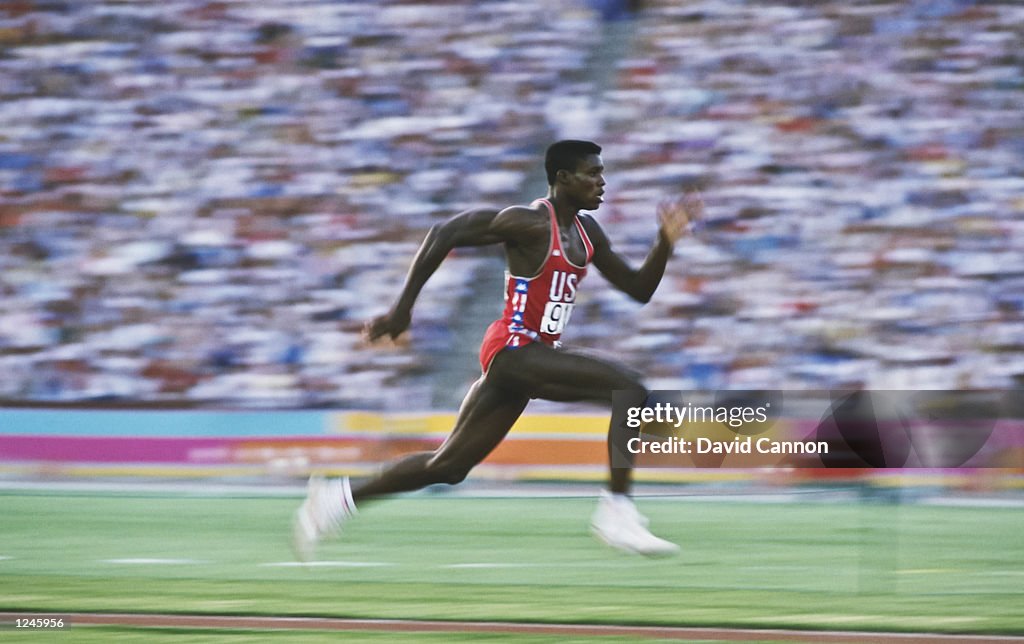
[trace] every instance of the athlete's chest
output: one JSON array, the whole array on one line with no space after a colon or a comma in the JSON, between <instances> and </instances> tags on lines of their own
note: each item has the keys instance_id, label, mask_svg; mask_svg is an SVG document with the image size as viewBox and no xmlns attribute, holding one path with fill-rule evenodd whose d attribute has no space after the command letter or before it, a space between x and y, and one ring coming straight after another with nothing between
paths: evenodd
<instances>
[{"instance_id":1,"label":"athlete's chest","mask_svg":"<svg viewBox=\"0 0 1024 644\"><path fill-rule=\"evenodd\" d=\"M587 248L575 224L558 230L559 244L555 249L560 248L566 260L572 264L581 267L585 266L587 262Z\"/></svg>"},{"instance_id":2,"label":"athlete's chest","mask_svg":"<svg viewBox=\"0 0 1024 644\"><path fill-rule=\"evenodd\" d=\"M516 244L506 246L506 251L509 269L513 275L528 277L537 276L546 269L553 266L566 269L581 268L586 265L588 253L587 247L577 227L573 225L567 230L553 228L548 220L541 226L537 226L533 234Z\"/></svg>"}]
</instances>

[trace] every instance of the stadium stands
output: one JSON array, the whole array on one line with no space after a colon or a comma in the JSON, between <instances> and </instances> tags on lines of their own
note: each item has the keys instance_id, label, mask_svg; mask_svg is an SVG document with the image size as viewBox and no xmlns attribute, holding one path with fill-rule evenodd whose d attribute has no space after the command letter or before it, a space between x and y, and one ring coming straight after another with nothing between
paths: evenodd
<instances>
[{"instance_id":1,"label":"stadium stands","mask_svg":"<svg viewBox=\"0 0 1024 644\"><path fill-rule=\"evenodd\" d=\"M1013 3L790 3L755 6L723 2L646 2L630 23L630 53L617 64L613 85L598 89L586 65L602 44L602 14L581 2L282 2L171 0L159 3L4 3L0 12L0 265L0 398L12 401L134 401L253 406L424 407L431 399L430 366L448 347L447 329L465 297L476 296L472 276L481 259L457 253L433 279L417 310L417 343L393 350L355 351L362 321L392 301L418 240L432 223L471 204L520 202L546 142L583 127L605 146L610 198L598 215L619 247L640 259L654 233L654 207L661 198L694 186L704 190L710 216L701 242L684 242L656 298L642 312L622 295L589 283L565 340L609 349L650 373L654 387L825 387L857 381L878 388L1005 387L1024 371L1024 59L1024 9Z\"/></svg>"}]
</instances>

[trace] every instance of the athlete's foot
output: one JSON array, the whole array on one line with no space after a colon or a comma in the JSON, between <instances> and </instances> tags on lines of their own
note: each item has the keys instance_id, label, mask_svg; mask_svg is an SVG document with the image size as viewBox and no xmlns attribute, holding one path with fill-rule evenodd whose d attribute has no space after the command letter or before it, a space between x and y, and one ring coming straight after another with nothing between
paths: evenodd
<instances>
[{"instance_id":1,"label":"athlete's foot","mask_svg":"<svg viewBox=\"0 0 1024 644\"><path fill-rule=\"evenodd\" d=\"M293 519L291 545L297 559L304 562L311 561L315 556L317 545L325 538L338 534L344 521L356 513L355 507L348 478L336 479L328 479L318 476L314 476L309 479L306 498L296 512Z\"/></svg>"},{"instance_id":2,"label":"athlete's foot","mask_svg":"<svg viewBox=\"0 0 1024 644\"><path fill-rule=\"evenodd\" d=\"M599 500L597 508L592 516L591 529L596 537L609 546L625 552L653 557L674 555L680 551L679 546L652 534L647 528L648 520L640 514L631 500L626 495L615 495L603 492Z\"/></svg>"}]
</instances>

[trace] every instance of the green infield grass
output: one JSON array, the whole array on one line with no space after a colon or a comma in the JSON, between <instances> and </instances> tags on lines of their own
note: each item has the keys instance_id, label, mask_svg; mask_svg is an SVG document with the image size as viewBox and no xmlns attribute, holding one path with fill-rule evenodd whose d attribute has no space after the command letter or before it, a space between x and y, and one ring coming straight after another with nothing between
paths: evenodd
<instances>
[{"instance_id":1,"label":"green infield grass","mask_svg":"<svg viewBox=\"0 0 1024 644\"><path fill-rule=\"evenodd\" d=\"M289 522L299 498L216 497L172 492L148 494L0 492L0 610L11 612L120 612L420 619L966 633L1024 633L1024 512L1011 507L957 507L848 501L842 502L765 503L665 498L639 500L656 533L683 545L680 557L652 560L615 553L595 541L586 530L593 498L471 498L434 494L407 496L370 506L348 525L342 539L325 544L315 565L296 565L288 547ZM363 633L356 641L509 641L501 636L453 636ZM70 632L110 641L135 628L73 627ZM329 633L303 639L295 632L274 634L275 641L328 641ZM518 635L516 641L554 642L566 639ZM247 641L244 633L222 633L218 641ZM176 629L151 629L154 641ZM30 641L34 633L17 633L20 641Z\"/></svg>"}]
</instances>

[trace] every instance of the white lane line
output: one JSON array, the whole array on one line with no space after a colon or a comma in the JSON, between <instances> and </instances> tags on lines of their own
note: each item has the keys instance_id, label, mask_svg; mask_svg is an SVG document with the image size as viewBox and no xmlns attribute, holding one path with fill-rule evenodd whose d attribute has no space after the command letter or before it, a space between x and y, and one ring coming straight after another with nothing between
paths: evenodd
<instances>
[{"instance_id":1,"label":"white lane line","mask_svg":"<svg viewBox=\"0 0 1024 644\"><path fill-rule=\"evenodd\" d=\"M283 561L256 564L260 567L302 568L307 567L322 567L326 568L333 567L390 567L397 566L422 568L408 563L380 562L345 561L315 561L311 562ZM582 563L578 564L568 563L534 563L480 562L466 562L468 563L442 564L422 567L436 569L508 569L543 568L558 567L576 567L588 564Z\"/></svg>"},{"instance_id":2,"label":"white lane line","mask_svg":"<svg viewBox=\"0 0 1024 644\"><path fill-rule=\"evenodd\" d=\"M207 561L188 559L149 558L120 558L118 559L112 559L100 560L101 563L121 565L185 565L206 564L211 563Z\"/></svg>"},{"instance_id":3,"label":"white lane line","mask_svg":"<svg viewBox=\"0 0 1024 644\"><path fill-rule=\"evenodd\" d=\"M0 556L0 561L9 560L13 560L14 558L15 557L7 556Z\"/></svg>"},{"instance_id":4,"label":"white lane line","mask_svg":"<svg viewBox=\"0 0 1024 644\"><path fill-rule=\"evenodd\" d=\"M305 562L287 561L285 562L274 562L257 564L261 567L383 567L397 565L390 562L370 562L348 561L321 561Z\"/></svg>"},{"instance_id":5,"label":"white lane line","mask_svg":"<svg viewBox=\"0 0 1024 644\"><path fill-rule=\"evenodd\" d=\"M452 569L482 569L505 568L524 568L539 567L543 564L529 563L465 563L444 565L438 567Z\"/></svg>"}]
</instances>

